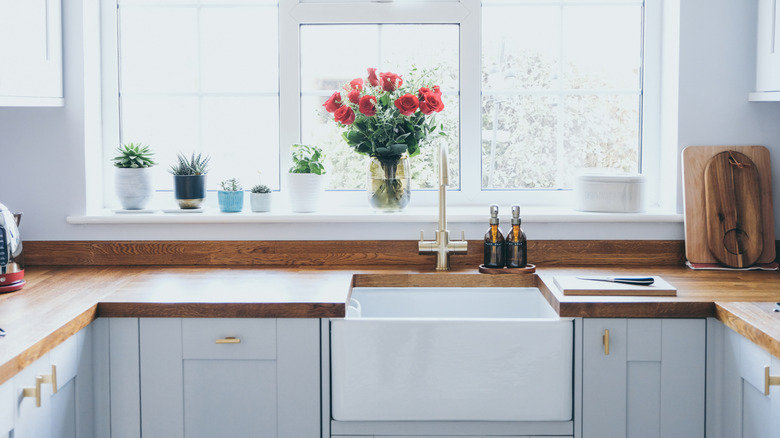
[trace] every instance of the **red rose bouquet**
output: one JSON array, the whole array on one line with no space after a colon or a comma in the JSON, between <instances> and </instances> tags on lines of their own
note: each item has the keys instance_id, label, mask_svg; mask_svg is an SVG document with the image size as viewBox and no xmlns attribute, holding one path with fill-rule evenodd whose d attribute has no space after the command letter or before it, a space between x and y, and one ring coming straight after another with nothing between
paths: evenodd
<instances>
[{"instance_id":1,"label":"red rose bouquet","mask_svg":"<svg viewBox=\"0 0 780 438\"><path fill-rule=\"evenodd\" d=\"M406 83L401 76L388 72L377 75L376 68L368 68L368 78L358 78L351 81L340 90L332 94L323 105L328 112L333 113L335 121L344 129L343 138L356 152L374 157L399 157L406 152L412 157L419 153L420 143L436 130L434 115L444 109L439 86L425 83Z\"/></svg>"},{"instance_id":2,"label":"red rose bouquet","mask_svg":"<svg viewBox=\"0 0 780 438\"><path fill-rule=\"evenodd\" d=\"M405 207L409 200L410 195L408 163L405 159L419 154L421 143L437 131L444 136L440 126L435 125L435 115L443 110L442 94L438 85L432 84L426 72L418 72L414 67L410 73L411 80L407 82L399 75L387 72L377 74L376 68L368 68L368 77L353 79L340 90L333 93L323 105L343 131L342 136L346 143L358 153L370 156L378 169L369 169L369 199L374 207L384 210L398 210ZM371 176L371 171L383 173L376 177Z\"/></svg>"}]
</instances>

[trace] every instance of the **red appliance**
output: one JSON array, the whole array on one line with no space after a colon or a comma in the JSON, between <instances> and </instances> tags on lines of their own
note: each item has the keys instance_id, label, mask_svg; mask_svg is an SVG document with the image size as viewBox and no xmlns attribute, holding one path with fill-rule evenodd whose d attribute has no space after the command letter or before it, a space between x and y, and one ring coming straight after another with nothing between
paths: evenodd
<instances>
[{"instance_id":1,"label":"red appliance","mask_svg":"<svg viewBox=\"0 0 780 438\"><path fill-rule=\"evenodd\" d=\"M19 290L25 285L24 274L24 266L22 244L18 226L21 218L21 213L13 214L0 202L0 293L10 292Z\"/></svg>"}]
</instances>

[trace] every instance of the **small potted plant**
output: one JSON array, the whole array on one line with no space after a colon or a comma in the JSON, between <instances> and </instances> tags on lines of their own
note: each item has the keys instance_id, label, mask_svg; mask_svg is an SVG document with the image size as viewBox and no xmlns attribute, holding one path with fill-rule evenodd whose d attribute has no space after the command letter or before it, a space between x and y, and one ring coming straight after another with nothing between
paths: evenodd
<instances>
[{"instance_id":1,"label":"small potted plant","mask_svg":"<svg viewBox=\"0 0 780 438\"><path fill-rule=\"evenodd\" d=\"M312 145L294 144L292 148L292 154L293 166L289 169L288 180L291 208L293 212L313 212L318 209L321 196L324 190L324 179L325 169L322 162L324 155L321 148Z\"/></svg>"},{"instance_id":2,"label":"small potted plant","mask_svg":"<svg viewBox=\"0 0 780 438\"><path fill-rule=\"evenodd\" d=\"M194 152L189 159L180 152L177 156L177 163L170 167L169 172L174 175L174 190L175 196L181 209L196 209L200 208L206 195L206 178L210 157L199 154L196 156Z\"/></svg>"},{"instance_id":3,"label":"small potted plant","mask_svg":"<svg viewBox=\"0 0 780 438\"><path fill-rule=\"evenodd\" d=\"M227 213L241 212L243 208L244 194L239 179L233 178L221 182L220 184L222 188L218 193L218 200L220 211Z\"/></svg>"},{"instance_id":4,"label":"small potted plant","mask_svg":"<svg viewBox=\"0 0 780 438\"><path fill-rule=\"evenodd\" d=\"M250 198L251 208L253 212L266 212L270 211L271 197L271 190L268 186L261 184L253 186L250 192Z\"/></svg>"},{"instance_id":5,"label":"small potted plant","mask_svg":"<svg viewBox=\"0 0 780 438\"><path fill-rule=\"evenodd\" d=\"M117 156L112 159L113 164L116 168L115 181L115 188L122 208L126 210L142 210L147 206L154 193L151 172L151 167L157 163L152 160L153 153L148 145L144 145L140 143L129 143L116 148Z\"/></svg>"}]
</instances>

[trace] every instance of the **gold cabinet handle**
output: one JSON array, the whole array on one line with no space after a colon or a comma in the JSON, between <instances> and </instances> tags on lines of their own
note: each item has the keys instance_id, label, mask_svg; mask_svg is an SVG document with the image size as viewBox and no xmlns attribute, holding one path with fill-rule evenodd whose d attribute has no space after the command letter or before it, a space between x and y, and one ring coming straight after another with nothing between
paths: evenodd
<instances>
[{"instance_id":1,"label":"gold cabinet handle","mask_svg":"<svg viewBox=\"0 0 780 438\"><path fill-rule=\"evenodd\" d=\"M56 394L58 390L57 380L56 365L51 365L51 370L52 370L51 374L42 375L42 383L47 384L52 384L52 394Z\"/></svg>"},{"instance_id":2,"label":"gold cabinet handle","mask_svg":"<svg viewBox=\"0 0 780 438\"><path fill-rule=\"evenodd\" d=\"M604 353L605 355L609 355L610 340L609 335L609 330L605 328L604 333L602 339L604 347Z\"/></svg>"},{"instance_id":3,"label":"gold cabinet handle","mask_svg":"<svg viewBox=\"0 0 780 438\"><path fill-rule=\"evenodd\" d=\"M237 344L241 342L242 341L238 338L234 337L224 337L226 338L216 340L216 344Z\"/></svg>"},{"instance_id":4,"label":"gold cabinet handle","mask_svg":"<svg viewBox=\"0 0 780 438\"><path fill-rule=\"evenodd\" d=\"M774 376L770 375L770 366L765 366L764 372L765 380L764 391L764 395L768 396L770 392L770 386L780 386L780 376Z\"/></svg>"},{"instance_id":5,"label":"gold cabinet handle","mask_svg":"<svg viewBox=\"0 0 780 438\"><path fill-rule=\"evenodd\" d=\"M36 407L41 407L41 385L43 382L43 377L38 374L35 378L35 387L24 387L22 393L23 397L26 398L26 397L35 398Z\"/></svg>"}]
</instances>

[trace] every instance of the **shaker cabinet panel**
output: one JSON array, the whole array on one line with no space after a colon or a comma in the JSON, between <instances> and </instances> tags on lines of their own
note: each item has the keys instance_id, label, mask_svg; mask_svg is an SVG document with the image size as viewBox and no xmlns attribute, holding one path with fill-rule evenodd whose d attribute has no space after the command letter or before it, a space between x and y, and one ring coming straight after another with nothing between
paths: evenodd
<instances>
[{"instance_id":1,"label":"shaker cabinet panel","mask_svg":"<svg viewBox=\"0 0 780 438\"><path fill-rule=\"evenodd\" d=\"M668 437L673 436L704 437L705 365L706 325L704 320L666 319L596 319L585 318L583 322L583 405L582 423L583 438L636 437Z\"/></svg>"},{"instance_id":2,"label":"shaker cabinet panel","mask_svg":"<svg viewBox=\"0 0 780 438\"><path fill-rule=\"evenodd\" d=\"M0 106L25 106L29 105L56 106L62 105L63 90L62 61L62 23L61 0L0 0L0 60Z\"/></svg>"},{"instance_id":3,"label":"shaker cabinet panel","mask_svg":"<svg viewBox=\"0 0 780 438\"><path fill-rule=\"evenodd\" d=\"M212 319L142 318L139 322L141 415L137 418L141 425L143 437L183 437L192 438L222 436L285 437L314 437L320 435L320 321L315 319L244 319L216 318Z\"/></svg>"},{"instance_id":4,"label":"shaker cabinet panel","mask_svg":"<svg viewBox=\"0 0 780 438\"><path fill-rule=\"evenodd\" d=\"M723 355L710 358L711 362L717 362L718 373L712 373L708 378L718 380L711 383L712 392L722 396L710 398L710 403L717 404L710 427L715 438L764 438L777 437L777 432L780 428L780 386L769 386L769 395L765 394L766 367L769 367L769 375L780 375L780 360L739 334L719 323L713 323L713 330L724 330L724 336L719 339L723 348L717 352Z\"/></svg>"},{"instance_id":5,"label":"shaker cabinet panel","mask_svg":"<svg viewBox=\"0 0 780 438\"><path fill-rule=\"evenodd\" d=\"M761 92L780 92L780 10L778 0L758 0L757 40L756 91Z\"/></svg>"}]
</instances>

